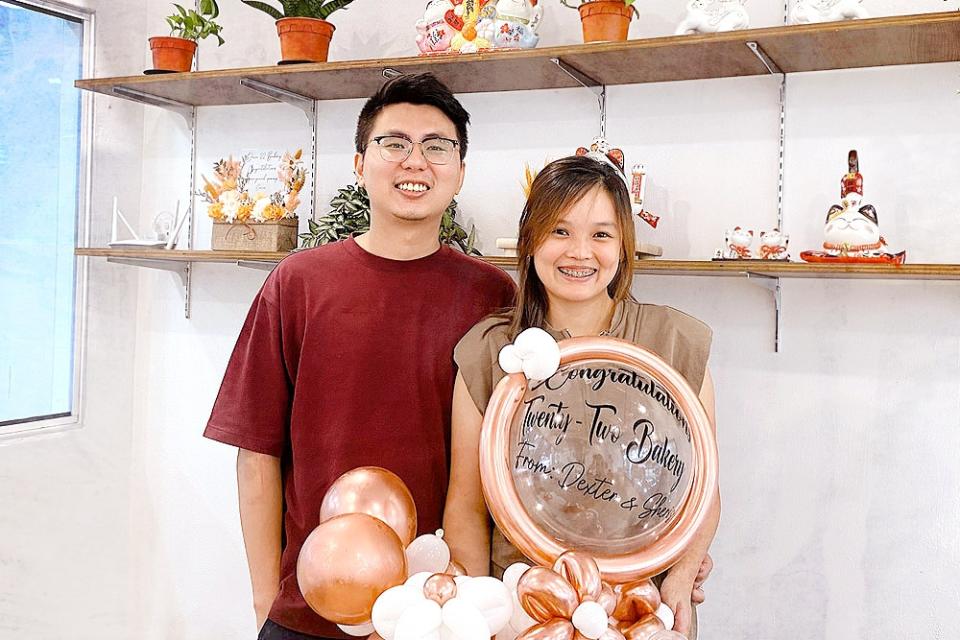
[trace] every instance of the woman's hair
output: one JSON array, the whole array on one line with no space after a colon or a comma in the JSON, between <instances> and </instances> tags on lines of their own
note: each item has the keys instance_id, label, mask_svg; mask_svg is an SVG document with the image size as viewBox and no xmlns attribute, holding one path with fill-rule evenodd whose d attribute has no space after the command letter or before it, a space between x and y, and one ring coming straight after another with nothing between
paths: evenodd
<instances>
[{"instance_id":1,"label":"woman's hair","mask_svg":"<svg viewBox=\"0 0 960 640\"><path fill-rule=\"evenodd\" d=\"M548 304L547 293L535 269L533 256L569 209L592 190L598 188L610 197L614 205L621 242L621 252L618 271L607 287L608 293L616 304L630 297L633 272L635 245L635 234L630 197L622 174L610 164L585 156L570 156L551 162L537 176L533 182L520 219L517 250L518 256L518 288L515 308L502 316L509 325L508 333L512 339L525 328L544 326L547 314Z\"/></svg>"}]
</instances>

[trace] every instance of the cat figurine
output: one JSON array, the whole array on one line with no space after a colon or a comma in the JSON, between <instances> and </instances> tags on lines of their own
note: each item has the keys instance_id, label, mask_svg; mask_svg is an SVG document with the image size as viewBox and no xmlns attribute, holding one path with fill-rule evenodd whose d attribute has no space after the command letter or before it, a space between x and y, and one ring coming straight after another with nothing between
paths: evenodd
<instances>
[{"instance_id":1,"label":"cat figurine","mask_svg":"<svg viewBox=\"0 0 960 640\"><path fill-rule=\"evenodd\" d=\"M749 259L753 257L750 248L753 242L753 238L754 234L753 230L747 230L737 226L732 230L728 230L725 235L725 248L722 253L722 259Z\"/></svg>"},{"instance_id":2,"label":"cat figurine","mask_svg":"<svg viewBox=\"0 0 960 640\"><path fill-rule=\"evenodd\" d=\"M675 35L688 35L698 33L709 33L731 31L749 28L749 17L743 4L744 0L692 0L688 3L686 16L675 31Z\"/></svg>"},{"instance_id":3,"label":"cat figurine","mask_svg":"<svg viewBox=\"0 0 960 640\"><path fill-rule=\"evenodd\" d=\"M860 0L795 0L791 8L789 24L805 24L869 18L869 14L863 7Z\"/></svg>"},{"instance_id":4,"label":"cat figurine","mask_svg":"<svg viewBox=\"0 0 960 640\"><path fill-rule=\"evenodd\" d=\"M862 196L855 191L850 191L839 204L831 207L826 216L823 248L830 256L858 257L875 257L885 253L886 240L880 234L877 211L872 204L861 205Z\"/></svg>"},{"instance_id":5,"label":"cat figurine","mask_svg":"<svg viewBox=\"0 0 960 640\"><path fill-rule=\"evenodd\" d=\"M768 260L788 260L787 248L789 241L789 235L780 231L777 227L770 231L762 231L759 238L760 248L760 258Z\"/></svg>"}]
</instances>

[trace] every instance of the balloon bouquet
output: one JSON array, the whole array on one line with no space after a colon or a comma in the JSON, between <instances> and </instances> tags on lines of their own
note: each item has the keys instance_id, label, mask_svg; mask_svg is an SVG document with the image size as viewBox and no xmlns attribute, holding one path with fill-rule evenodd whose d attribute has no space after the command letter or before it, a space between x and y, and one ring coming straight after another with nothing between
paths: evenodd
<instances>
[{"instance_id":1,"label":"balloon bouquet","mask_svg":"<svg viewBox=\"0 0 960 640\"><path fill-rule=\"evenodd\" d=\"M480 470L486 502L499 529L535 566L518 563L508 567L502 579L468 576L452 558L441 533L416 537L416 512L410 492L398 477L385 469L366 467L345 473L331 487L322 502L320 524L308 537L299 556L297 576L306 603L348 634L386 640L578 640L682 640L684 636L672 631L673 617L650 578L677 562L703 523L717 484L717 452L709 420L693 389L678 372L649 350L612 338L572 338L558 343L541 329L528 329L500 353L500 365L509 374L499 382L490 400L481 433Z\"/></svg>"}]
</instances>

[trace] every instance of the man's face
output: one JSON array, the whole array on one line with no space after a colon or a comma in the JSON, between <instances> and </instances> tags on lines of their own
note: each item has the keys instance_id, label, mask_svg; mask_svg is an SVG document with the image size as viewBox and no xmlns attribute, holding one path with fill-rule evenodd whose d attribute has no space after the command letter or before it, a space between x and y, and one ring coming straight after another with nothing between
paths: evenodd
<instances>
[{"instance_id":1,"label":"man's face","mask_svg":"<svg viewBox=\"0 0 960 640\"><path fill-rule=\"evenodd\" d=\"M425 159L421 145L414 145L412 152L405 160L395 161L383 160L378 145L371 140L380 136L399 136L417 142L436 137L458 140L454 123L441 111L434 106L401 103L386 106L376 118L364 153L355 156L355 168L361 184L365 186L370 197L372 218L388 216L396 220L415 222L435 219L438 224L443 212L460 189L464 176L464 167L457 148L446 164L433 164Z\"/></svg>"}]
</instances>

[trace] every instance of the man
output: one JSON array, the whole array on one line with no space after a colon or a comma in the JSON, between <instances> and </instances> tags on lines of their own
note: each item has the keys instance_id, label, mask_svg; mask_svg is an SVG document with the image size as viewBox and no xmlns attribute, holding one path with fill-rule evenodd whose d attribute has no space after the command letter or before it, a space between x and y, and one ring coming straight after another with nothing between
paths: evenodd
<instances>
[{"instance_id":1,"label":"man","mask_svg":"<svg viewBox=\"0 0 960 640\"><path fill-rule=\"evenodd\" d=\"M328 487L341 473L364 465L382 466L400 475L416 499L420 533L439 529L447 484L450 416L454 369L452 350L457 341L480 317L512 303L513 283L503 271L438 243L440 217L463 183L469 115L444 85L429 74L398 77L386 83L364 106L357 125L355 166L358 182L368 190L371 207L371 230L355 238L291 255L274 270L255 299L239 337L204 436L239 447L237 466L241 520L261 640L346 637L335 625L317 616L304 602L296 581L296 560L304 539L317 526L321 501Z\"/></svg>"}]
</instances>

